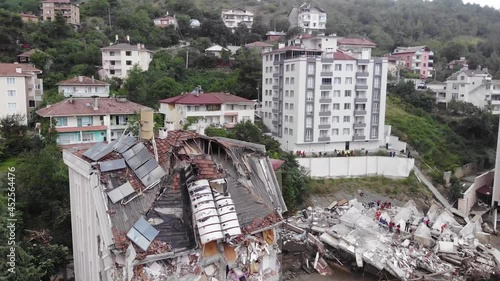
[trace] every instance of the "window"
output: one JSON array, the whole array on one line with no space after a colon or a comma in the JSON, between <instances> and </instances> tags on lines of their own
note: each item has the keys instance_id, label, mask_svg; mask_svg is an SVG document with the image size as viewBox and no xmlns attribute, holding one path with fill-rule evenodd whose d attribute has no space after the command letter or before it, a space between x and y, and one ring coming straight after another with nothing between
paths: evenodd
<instances>
[{"instance_id":1,"label":"window","mask_svg":"<svg viewBox=\"0 0 500 281\"><path fill-rule=\"evenodd\" d=\"M29 106L30 108L34 108L36 105L35 101L33 100L29 100Z\"/></svg>"},{"instance_id":2,"label":"window","mask_svg":"<svg viewBox=\"0 0 500 281\"><path fill-rule=\"evenodd\" d=\"M288 85L289 85L290 79L287 77L285 80L285 84Z\"/></svg>"},{"instance_id":3,"label":"window","mask_svg":"<svg viewBox=\"0 0 500 281\"><path fill-rule=\"evenodd\" d=\"M343 135L349 135L350 133L350 129L348 128L344 128L343 131Z\"/></svg>"},{"instance_id":4,"label":"window","mask_svg":"<svg viewBox=\"0 0 500 281\"><path fill-rule=\"evenodd\" d=\"M320 111L323 112L328 112L329 110L329 105L327 104L321 104L320 107Z\"/></svg>"},{"instance_id":5,"label":"window","mask_svg":"<svg viewBox=\"0 0 500 281\"><path fill-rule=\"evenodd\" d=\"M113 75L115 74L115 70L110 70L110 74Z\"/></svg>"},{"instance_id":6,"label":"window","mask_svg":"<svg viewBox=\"0 0 500 281\"><path fill-rule=\"evenodd\" d=\"M15 84L15 78L7 78L7 83L8 85L12 85Z\"/></svg>"},{"instance_id":7,"label":"window","mask_svg":"<svg viewBox=\"0 0 500 281\"><path fill-rule=\"evenodd\" d=\"M306 94L306 100L309 101L313 101L313 91L307 91Z\"/></svg>"},{"instance_id":8,"label":"window","mask_svg":"<svg viewBox=\"0 0 500 281\"><path fill-rule=\"evenodd\" d=\"M373 114L372 117L372 124L373 126L377 126L379 122L379 115L377 114Z\"/></svg>"},{"instance_id":9,"label":"window","mask_svg":"<svg viewBox=\"0 0 500 281\"><path fill-rule=\"evenodd\" d=\"M289 108L289 104L287 103L285 103L285 110L288 110Z\"/></svg>"},{"instance_id":10,"label":"window","mask_svg":"<svg viewBox=\"0 0 500 281\"><path fill-rule=\"evenodd\" d=\"M12 111L16 110L17 106L17 104L15 103L8 103L8 108L11 112Z\"/></svg>"},{"instance_id":11,"label":"window","mask_svg":"<svg viewBox=\"0 0 500 281\"><path fill-rule=\"evenodd\" d=\"M69 134L62 134L58 136L58 143L63 144L68 144L72 142L73 138L73 136Z\"/></svg>"},{"instance_id":12,"label":"window","mask_svg":"<svg viewBox=\"0 0 500 281\"><path fill-rule=\"evenodd\" d=\"M289 129L289 135L293 136L293 129Z\"/></svg>"},{"instance_id":13,"label":"window","mask_svg":"<svg viewBox=\"0 0 500 281\"><path fill-rule=\"evenodd\" d=\"M285 119L284 117L285 122L288 122L288 115L285 115Z\"/></svg>"},{"instance_id":14,"label":"window","mask_svg":"<svg viewBox=\"0 0 500 281\"><path fill-rule=\"evenodd\" d=\"M339 129L332 129L332 135L339 135Z\"/></svg>"},{"instance_id":15,"label":"window","mask_svg":"<svg viewBox=\"0 0 500 281\"><path fill-rule=\"evenodd\" d=\"M352 77L346 77L345 80L345 84L350 85L351 85L353 80L352 81Z\"/></svg>"},{"instance_id":16,"label":"window","mask_svg":"<svg viewBox=\"0 0 500 281\"><path fill-rule=\"evenodd\" d=\"M329 117L320 117L320 125L325 125L329 124Z\"/></svg>"},{"instance_id":17,"label":"window","mask_svg":"<svg viewBox=\"0 0 500 281\"><path fill-rule=\"evenodd\" d=\"M289 97L289 90L285 90L285 97Z\"/></svg>"},{"instance_id":18,"label":"window","mask_svg":"<svg viewBox=\"0 0 500 281\"><path fill-rule=\"evenodd\" d=\"M310 130L306 130L305 133L305 140L308 141L312 141L312 131Z\"/></svg>"},{"instance_id":19,"label":"window","mask_svg":"<svg viewBox=\"0 0 500 281\"><path fill-rule=\"evenodd\" d=\"M331 72L331 64L323 64L322 67L322 72Z\"/></svg>"},{"instance_id":20,"label":"window","mask_svg":"<svg viewBox=\"0 0 500 281\"><path fill-rule=\"evenodd\" d=\"M290 80L290 84L293 85L294 85L294 78L293 76Z\"/></svg>"},{"instance_id":21,"label":"window","mask_svg":"<svg viewBox=\"0 0 500 281\"><path fill-rule=\"evenodd\" d=\"M320 130L319 133L319 137L322 138L328 137L328 130Z\"/></svg>"},{"instance_id":22,"label":"window","mask_svg":"<svg viewBox=\"0 0 500 281\"><path fill-rule=\"evenodd\" d=\"M293 98L294 96L294 90L290 90L290 97Z\"/></svg>"},{"instance_id":23,"label":"window","mask_svg":"<svg viewBox=\"0 0 500 281\"><path fill-rule=\"evenodd\" d=\"M116 117L115 122L116 120L116 125L127 125L128 121L128 116L123 115L117 116Z\"/></svg>"},{"instance_id":24,"label":"window","mask_svg":"<svg viewBox=\"0 0 500 281\"><path fill-rule=\"evenodd\" d=\"M334 80L334 84L338 85L341 84L341 78L339 77L335 77Z\"/></svg>"},{"instance_id":25,"label":"window","mask_svg":"<svg viewBox=\"0 0 500 281\"><path fill-rule=\"evenodd\" d=\"M315 73L315 64L313 63L308 63L307 68L307 74L310 75L314 75Z\"/></svg>"},{"instance_id":26,"label":"window","mask_svg":"<svg viewBox=\"0 0 500 281\"><path fill-rule=\"evenodd\" d=\"M114 51L110 51L110 56L114 56L115 54L115 52Z\"/></svg>"},{"instance_id":27,"label":"window","mask_svg":"<svg viewBox=\"0 0 500 281\"><path fill-rule=\"evenodd\" d=\"M290 110L294 110L294 104L292 103L290 103Z\"/></svg>"},{"instance_id":28,"label":"window","mask_svg":"<svg viewBox=\"0 0 500 281\"><path fill-rule=\"evenodd\" d=\"M293 116L290 116L289 118L289 122L292 123L293 123Z\"/></svg>"},{"instance_id":29,"label":"window","mask_svg":"<svg viewBox=\"0 0 500 281\"><path fill-rule=\"evenodd\" d=\"M339 123L339 116L333 116L332 119L332 123Z\"/></svg>"},{"instance_id":30,"label":"window","mask_svg":"<svg viewBox=\"0 0 500 281\"><path fill-rule=\"evenodd\" d=\"M345 93L345 97L351 97L352 93L352 91L350 90L346 90Z\"/></svg>"},{"instance_id":31,"label":"window","mask_svg":"<svg viewBox=\"0 0 500 281\"><path fill-rule=\"evenodd\" d=\"M57 117L55 118L56 122L56 126L67 126L67 117Z\"/></svg>"},{"instance_id":32,"label":"window","mask_svg":"<svg viewBox=\"0 0 500 281\"><path fill-rule=\"evenodd\" d=\"M457 89L458 87L456 83L453 83L452 87L453 89Z\"/></svg>"},{"instance_id":33,"label":"window","mask_svg":"<svg viewBox=\"0 0 500 281\"><path fill-rule=\"evenodd\" d=\"M87 116L83 117L78 117L77 120L77 125L78 127L87 126L92 126L93 124L93 118L90 116Z\"/></svg>"},{"instance_id":34,"label":"window","mask_svg":"<svg viewBox=\"0 0 500 281\"><path fill-rule=\"evenodd\" d=\"M334 90L333 95L333 97L340 97L340 92L342 91L338 90Z\"/></svg>"},{"instance_id":35,"label":"window","mask_svg":"<svg viewBox=\"0 0 500 281\"><path fill-rule=\"evenodd\" d=\"M344 110L350 110L351 108L351 104L349 103L345 103L344 106Z\"/></svg>"},{"instance_id":36,"label":"window","mask_svg":"<svg viewBox=\"0 0 500 281\"><path fill-rule=\"evenodd\" d=\"M126 51L126 56L131 56L131 51Z\"/></svg>"},{"instance_id":37,"label":"window","mask_svg":"<svg viewBox=\"0 0 500 281\"><path fill-rule=\"evenodd\" d=\"M94 140L93 135L94 137L93 133L83 133L82 136L82 141L85 142L89 142Z\"/></svg>"},{"instance_id":38,"label":"window","mask_svg":"<svg viewBox=\"0 0 500 281\"><path fill-rule=\"evenodd\" d=\"M313 121L312 117L306 117L306 121L305 119L306 123L305 121L306 128L312 128L312 122L313 124L312 120Z\"/></svg>"},{"instance_id":39,"label":"window","mask_svg":"<svg viewBox=\"0 0 500 281\"><path fill-rule=\"evenodd\" d=\"M373 103L373 107L372 112L374 113L378 113L379 111L379 103Z\"/></svg>"},{"instance_id":40,"label":"window","mask_svg":"<svg viewBox=\"0 0 500 281\"><path fill-rule=\"evenodd\" d=\"M464 81L462 80L465 80L465 76L461 76L460 79L460 80Z\"/></svg>"},{"instance_id":41,"label":"window","mask_svg":"<svg viewBox=\"0 0 500 281\"><path fill-rule=\"evenodd\" d=\"M295 64L291 64L291 71L294 71L295 69Z\"/></svg>"},{"instance_id":42,"label":"window","mask_svg":"<svg viewBox=\"0 0 500 281\"><path fill-rule=\"evenodd\" d=\"M350 116L344 116L343 119L344 124L345 123L349 123L350 121Z\"/></svg>"},{"instance_id":43,"label":"window","mask_svg":"<svg viewBox=\"0 0 500 281\"><path fill-rule=\"evenodd\" d=\"M332 79L330 78L322 78L322 85L331 85L332 83Z\"/></svg>"},{"instance_id":44,"label":"window","mask_svg":"<svg viewBox=\"0 0 500 281\"><path fill-rule=\"evenodd\" d=\"M335 71L342 71L342 65L340 64L335 64Z\"/></svg>"},{"instance_id":45,"label":"window","mask_svg":"<svg viewBox=\"0 0 500 281\"><path fill-rule=\"evenodd\" d=\"M321 91L321 97L322 99L326 99L330 98L329 91Z\"/></svg>"},{"instance_id":46,"label":"window","mask_svg":"<svg viewBox=\"0 0 500 281\"><path fill-rule=\"evenodd\" d=\"M377 127L372 127L371 130L371 137L374 138L378 136Z\"/></svg>"},{"instance_id":47,"label":"window","mask_svg":"<svg viewBox=\"0 0 500 281\"><path fill-rule=\"evenodd\" d=\"M126 61L126 65L132 65L132 61L128 60Z\"/></svg>"},{"instance_id":48,"label":"window","mask_svg":"<svg viewBox=\"0 0 500 281\"><path fill-rule=\"evenodd\" d=\"M340 104L338 103L334 103L333 106L333 110L339 110L340 108Z\"/></svg>"},{"instance_id":49,"label":"window","mask_svg":"<svg viewBox=\"0 0 500 281\"><path fill-rule=\"evenodd\" d=\"M7 96L11 97L15 97L16 95L16 90L7 90Z\"/></svg>"},{"instance_id":50,"label":"window","mask_svg":"<svg viewBox=\"0 0 500 281\"><path fill-rule=\"evenodd\" d=\"M381 66L380 64L376 64L375 67L375 75L381 75Z\"/></svg>"},{"instance_id":51,"label":"window","mask_svg":"<svg viewBox=\"0 0 500 281\"><path fill-rule=\"evenodd\" d=\"M346 71L353 71L353 64L347 64L346 67Z\"/></svg>"},{"instance_id":52,"label":"window","mask_svg":"<svg viewBox=\"0 0 500 281\"><path fill-rule=\"evenodd\" d=\"M287 73L290 69L290 65L288 63L286 66L286 71Z\"/></svg>"},{"instance_id":53,"label":"window","mask_svg":"<svg viewBox=\"0 0 500 281\"><path fill-rule=\"evenodd\" d=\"M373 93L373 99L375 100L379 100L380 98L380 91L379 89L375 89Z\"/></svg>"},{"instance_id":54,"label":"window","mask_svg":"<svg viewBox=\"0 0 500 281\"><path fill-rule=\"evenodd\" d=\"M313 105L311 104L307 104L306 107L306 114L312 114L313 112Z\"/></svg>"}]
</instances>

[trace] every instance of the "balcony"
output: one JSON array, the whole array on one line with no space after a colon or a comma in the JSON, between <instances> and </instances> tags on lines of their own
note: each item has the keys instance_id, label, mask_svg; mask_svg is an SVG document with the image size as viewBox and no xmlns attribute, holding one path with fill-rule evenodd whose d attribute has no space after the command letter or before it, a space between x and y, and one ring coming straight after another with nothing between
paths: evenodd
<instances>
[{"instance_id":1,"label":"balcony","mask_svg":"<svg viewBox=\"0 0 500 281\"><path fill-rule=\"evenodd\" d=\"M306 116L311 116L315 113L312 111L308 111L307 113L306 111Z\"/></svg>"},{"instance_id":2,"label":"balcony","mask_svg":"<svg viewBox=\"0 0 500 281\"><path fill-rule=\"evenodd\" d=\"M356 83L355 88L356 91L361 90L366 90L368 89L368 85L366 84L357 84Z\"/></svg>"},{"instance_id":3,"label":"balcony","mask_svg":"<svg viewBox=\"0 0 500 281\"><path fill-rule=\"evenodd\" d=\"M280 99L277 97L273 97L272 100L274 101L278 101Z\"/></svg>"},{"instance_id":4,"label":"balcony","mask_svg":"<svg viewBox=\"0 0 500 281\"><path fill-rule=\"evenodd\" d=\"M279 65L281 61L279 60L274 60L273 63L273 65Z\"/></svg>"},{"instance_id":5,"label":"balcony","mask_svg":"<svg viewBox=\"0 0 500 281\"><path fill-rule=\"evenodd\" d=\"M272 110L273 113L278 113L278 109L274 108Z\"/></svg>"},{"instance_id":6,"label":"balcony","mask_svg":"<svg viewBox=\"0 0 500 281\"><path fill-rule=\"evenodd\" d=\"M314 57L307 57L307 62L316 62L316 58Z\"/></svg>"},{"instance_id":7,"label":"balcony","mask_svg":"<svg viewBox=\"0 0 500 281\"><path fill-rule=\"evenodd\" d=\"M353 127L356 128L364 128L366 127L366 123L362 122L358 122L354 123Z\"/></svg>"},{"instance_id":8,"label":"balcony","mask_svg":"<svg viewBox=\"0 0 500 281\"><path fill-rule=\"evenodd\" d=\"M330 137L328 136L320 136L318 139L318 141L330 141Z\"/></svg>"},{"instance_id":9,"label":"balcony","mask_svg":"<svg viewBox=\"0 0 500 281\"><path fill-rule=\"evenodd\" d=\"M332 99L330 98L320 98L319 101L321 103L332 103Z\"/></svg>"},{"instance_id":10,"label":"balcony","mask_svg":"<svg viewBox=\"0 0 500 281\"><path fill-rule=\"evenodd\" d=\"M367 102L368 99L365 97L355 97L354 102L357 103L363 103Z\"/></svg>"},{"instance_id":11,"label":"balcony","mask_svg":"<svg viewBox=\"0 0 500 281\"><path fill-rule=\"evenodd\" d=\"M273 72L273 77L279 77L279 73L275 72L274 74Z\"/></svg>"},{"instance_id":12,"label":"balcony","mask_svg":"<svg viewBox=\"0 0 500 281\"><path fill-rule=\"evenodd\" d=\"M370 62L370 60L368 59L358 59L357 61L358 65L362 65L369 64Z\"/></svg>"},{"instance_id":13,"label":"balcony","mask_svg":"<svg viewBox=\"0 0 500 281\"><path fill-rule=\"evenodd\" d=\"M320 84L320 89L323 90L329 90L333 89L333 86L330 84L322 84L321 86Z\"/></svg>"},{"instance_id":14,"label":"balcony","mask_svg":"<svg viewBox=\"0 0 500 281\"><path fill-rule=\"evenodd\" d=\"M353 137L353 141L364 141L366 138L366 136L360 135L354 135Z\"/></svg>"},{"instance_id":15,"label":"balcony","mask_svg":"<svg viewBox=\"0 0 500 281\"><path fill-rule=\"evenodd\" d=\"M362 72L356 72L356 77L367 77L369 76L369 72L364 72L364 71Z\"/></svg>"},{"instance_id":16,"label":"balcony","mask_svg":"<svg viewBox=\"0 0 500 281\"><path fill-rule=\"evenodd\" d=\"M319 114L319 116L331 116L331 111L320 111Z\"/></svg>"},{"instance_id":17,"label":"balcony","mask_svg":"<svg viewBox=\"0 0 500 281\"><path fill-rule=\"evenodd\" d=\"M323 71L319 73L321 74L319 75L324 76L331 76L329 77L333 76L333 72L329 71Z\"/></svg>"},{"instance_id":18,"label":"balcony","mask_svg":"<svg viewBox=\"0 0 500 281\"><path fill-rule=\"evenodd\" d=\"M278 123L278 121L277 120L273 120L272 123L273 125L277 125Z\"/></svg>"},{"instance_id":19,"label":"balcony","mask_svg":"<svg viewBox=\"0 0 500 281\"><path fill-rule=\"evenodd\" d=\"M273 85L273 89L279 89L279 85Z\"/></svg>"},{"instance_id":20,"label":"balcony","mask_svg":"<svg viewBox=\"0 0 500 281\"><path fill-rule=\"evenodd\" d=\"M317 126L319 127L317 128L322 129L329 129L331 128L331 124L321 124Z\"/></svg>"},{"instance_id":21,"label":"balcony","mask_svg":"<svg viewBox=\"0 0 500 281\"><path fill-rule=\"evenodd\" d=\"M36 96L40 96L43 95L42 90L38 89L39 90L35 90L35 94Z\"/></svg>"},{"instance_id":22,"label":"balcony","mask_svg":"<svg viewBox=\"0 0 500 281\"><path fill-rule=\"evenodd\" d=\"M354 110L354 115L360 115L358 116L365 115L367 114L366 110Z\"/></svg>"},{"instance_id":23,"label":"balcony","mask_svg":"<svg viewBox=\"0 0 500 281\"><path fill-rule=\"evenodd\" d=\"M323 57L321 59L322 64L323 63L333 63L334 59L333 58Z\"/></svg>"}]
</instances>

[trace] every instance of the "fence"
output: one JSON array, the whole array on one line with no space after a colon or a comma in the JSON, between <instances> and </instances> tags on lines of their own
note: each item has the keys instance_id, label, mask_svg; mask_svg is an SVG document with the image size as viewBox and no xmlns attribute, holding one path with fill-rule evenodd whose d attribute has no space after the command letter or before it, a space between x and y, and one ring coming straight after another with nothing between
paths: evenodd
<instances>
[{"instance_id":1,"label":"fence","mask_svg":"<svg viewBox=\"0 0 500 281\"><path fill-rule=\"evenodd\" d=\"M373 176L378 176L397 177L401 178L408 177L414 166L415 159L400 157L368 156L358 156L354 157L333 157L311 158L297 158L299 164L309 170L311 178L333 178L350 177Z\"/></svg>"}]
</instances>

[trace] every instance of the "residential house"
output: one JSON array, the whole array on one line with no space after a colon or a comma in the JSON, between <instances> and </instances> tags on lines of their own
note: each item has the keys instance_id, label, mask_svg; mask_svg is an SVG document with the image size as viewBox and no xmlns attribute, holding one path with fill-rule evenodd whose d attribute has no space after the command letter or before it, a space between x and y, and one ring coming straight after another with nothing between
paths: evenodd
<instances>
[{"instance_id":1,"label":"residential house","mask_svg":"<svg viewBox=\"0 0 500 281\"><path fill-rule=\"evenodd\" d=\"M82 76L78 76L57 83L59 93L63 93L65 97L83 98L98 97L109 97L109 88L110 84L106 82L100 81L91 77Z\"/></svg>"},{"instance_id":2,"label":"residential house","mask_svg":"<svg viewBox=\"0 0 500 281\"><path fill-rule=\"evenodd\" d=\"M257 41L245 45L245 47L250 48L248 49L253 49L257 50L261 53L266 53L272 51L273 47L273 45L271 44L259 41Z\"/></svg>"},{"instance_id":3,"label":"residential house","mask_svg":"<svg viewBox=\"0 0 500 281\"><path fill-rule=\"evenodd\" d=\"M292 39L288 42L288 46L263 54L262 86L263 122L270 129L272 134L281 144L282 148L290 151L323 152L342 150L376 149L385 143L384 125L385 119L387 72L387 58L371 57L371 50L376 45L367 39L339 38L332 36L314 36L308 35Z\"/></svg>"},{"instance_id":4,"label":"residential house","mask_svg":"<svg viewBox=\"0 0 500 281\"><path fill-rule=\"evenodd\" d=\"M405 68L411 70L420 75L421 80L432 77L434 57L434 54L429 47L425 46L418 46L414 47L399 47L391 54L402 58L405 64Z\"/></svg>"},{"instance_id":5,"label":"residential house","mask_svg":"<svg viewBox=\"0 0 500 281\"><path fill-rule=\"evenodd\" d=\"M70 2L70 0L42 0L41 4L42 16L42 21L50 21L54 20L57 13L61 13L66 20L67 23L78 26L80 25L80 16L79 5Z\"/></svg>"},{"instance_id":6,"label":"residential house","mask_svg":"<svg viewBox=\"0 0 500 281\"><path fill-rule=\"evenodd\" d=\"M160 113L165 114L165 124L173 124L173 129L181 129L188 125L188 129L198 130L202 133L206 127L213 125L218 126L231 127L240 122L245 121L249 121L254 122L255 112L255 102L227 93L204 93L196 89L195 91L171 98L160 100Z\"/></svg>"},{"instance_id":7,"label":"residential house","mask_svg":"<svg viewBox=\"0 0 500 281\"><path fill-rule=\"evenodd\" d=\"M465 57L462 57L458 60L453 60L447 64L448 69L452 69L451 70L455 69L455 67L459 67L461 68L468 63Z\"/></svg>"},{"instance_id":8,"label":"residential house","mask_svg":"<svg viewBox=\"0 0 500 281\"><path fill-rule=\"evenodd\" d=\"M266 34L266 41L275 42L273 41L278 41L286 36L286 32L268 31Z\"/></svg>"},{"instance_id":9,"label":"residential house","mask_svg":"<svg viewBox=\"0 0 500 281\"><path fill-rule=\"evenodd\" d=\"M25 22L30 22L37 23L39 20L38 16L31 14L24 13L20 13L19 16L20 16L22 21Z\"/></svg>"},{"instance_id":10,"label":"residential house","mask_svg":"<svg viewBox=\"0 0 500 281\"><path fill-rule=\"evenodd\" d=\"M166 280L170 278L186 280L250 280L279 281L281 274L280 245L277 240L277 232L284 221L281 214L287 210L269 158L265 154L265 146L222 138L210 138L187 131L164 131L154 138L141 136L141 140L130 136L123 137L120 141L107 144L102 143L88 149L63 150L63 159L69 170L73 254L75 281L100 280L124 281L129 280Z\"/></svg>"},{"instance_id":11,"label":"residential house","mask_svg":"<svg viewBox=\"0 0 500 281\"><path fill-rule=\"evenodd\" d=\"M305 3L300 6L292 8L288 16L291 28L298 26L302 28L307 33L322 31L326 30L327 15L325 11L318 7L312 6L309 4Z\"/></svg>"},{"instance_id":12,"label":"residential house","mask_svg":"<svg viewBox=\"0 0 500 281\"><path fill-rule=\"evenodd\" d=\"M451 100L462 101L471 103L480 108L490 110L494 113L500 113L500 80L492 80L492 77L487 68L481 68L480 66L475 70L470 70L466 64L463 68L447 78L446 83L431 83L427 84L428 88L436 93L436 98L439 108L446 108L448 104Z\"/></svg>"},{"instance_id":13,"label":"residential house","mask_svg":"<svg viewBox=\"0 0 500 281\"><path fill-rule=\"evenodd\" d=\"M199 28L201 25L200 21L196 19L191 19L190 22L190 27L193 28Z\"/></svg>"},{"instance_id":14,"label":"residential house","mask_svg":"<svg viewBox=\"0 0 500 281\"><path fill-rule=\"evenodd\" d=\"M20 63L30 63L30 59L31 55L37 51L41 52L40 51L36 49L33 49L22 53L18 55L17 56L17 61Z\"/></svg>"},{"instance_id":15,"label":"residential house","mask_svg":"<svg viewBox=\"0 0 500 281\"><path fill-rule=\"evenodd\" d=\"M399 77L399 72L400 70L405 68L405 63L401 57L392 55L390 54L388 54L384 56L387 58L388 62L388 73L392 75L392 76L396 76Z\"/></svg>"},{"instance_id":16,"label":"residential house","mask_svg":"<svg viewBox=\"0 0 500 281\"><path fill-rule=\"evenodd\" d=\"M110 141L118 139L128 127L129 118L139 113L144 110L149 110L149 108L136 103L131 102L124 98L69 98L62 101L38 110L36 113L42 117L47 118L52 122L56 121L55 128L58 134L57 140L59 144L76 144L102 142Z\"/></svg>"},{"instance_id":17,"label":"residential house","mask_svg":"<svg viewBox=\"0 0 500 281\"><path fill-rule=\"evenodd\" d=\"M174 17L176 16L168 16L167 14L167 16L159 18L155 18L153 21L155 26L157 27L164 28L169 26L173 26L176 28L178 27L178 23L176 18Z\"/></svg>"},{"instance_id":18,"label":"residential house","mask_svg":"<svg viewBox=\"0 0 500 281\"><path fill-rule=\"evenodd\" d=\"M130 70L136 65L142 70L146 72L149 68L149 65L153 57L153 52L145 48L143 44L132 45L128 43L119 43L101 48L103 73L105 78L111 78L115 77L117 78L126 79Z\"/></svg>"},{"instance_id":19,"label":"residential house","mask_svg":"<svg viewBox=\"0 0 500 281\"><path fill-rule=\"evenodd\" d=\"M42 71L27 64L9 63L0 63L0 116L2 116L17 114L26 117L25 122L31 119L34 108L43 102L43 80L38 78Z\"/></svg>"},{"instance_id":20,"label":"residential house","mask_svg":"<svg viewBox=\"0 0 500 281\"><path fill-rule=\"evenodd\" d=\"M239 8L235 8L235 9L226 10L222 10L221 17L222 21L224 22L225 26L233 30L241 23L245 24L249 29L251 28L253 23L254 17L254 13L250 12L250 11Z\"/></svg>"}]
</instances>

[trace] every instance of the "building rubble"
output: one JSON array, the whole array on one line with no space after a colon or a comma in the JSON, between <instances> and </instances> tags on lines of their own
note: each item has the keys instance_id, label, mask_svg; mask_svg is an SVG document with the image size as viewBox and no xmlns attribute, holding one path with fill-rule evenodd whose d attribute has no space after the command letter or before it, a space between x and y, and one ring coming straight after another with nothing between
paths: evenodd
<instances>
[{"instance_id":1,"label":"building rubble","mask_svg":"<svg viewBox=\"0 0 500 281\"><path fill-rule=\"evenodd\" d=\"M316 255L328 261L331 266L342 266L348 270L367 272L382 277L391 276L400 280L467 280L481 278L485 280L499 275L500 261L500 251L490 247L490 234L483 231L481 216L477 216L465 225L460 224L449 211L434 203L425 215L417 209L416 204L411 200L401 207L381 208L360 203L356 199L344 200L334 202L326 209L308 207L286 221L282 236L284 241L283 251L287 254L292 253L291 248L303 250L303 269L307 269ZM319 246L317 240L321 241Z\"/></svg>"}]
</instances>

